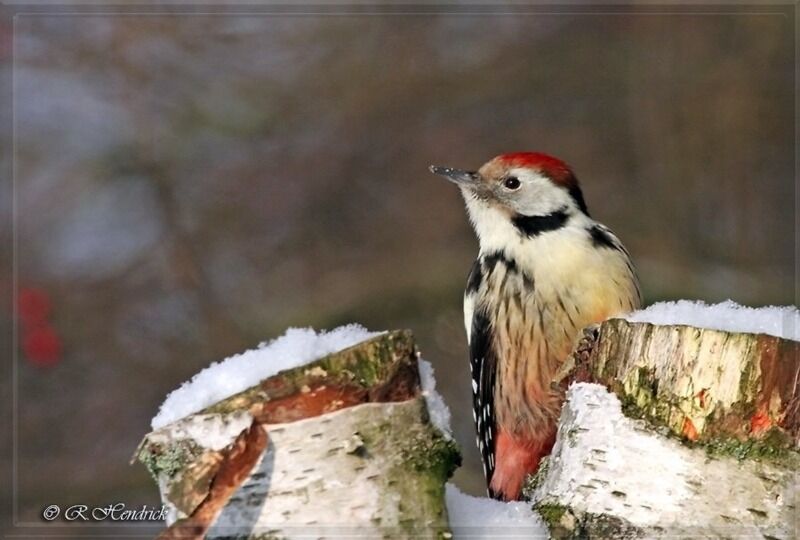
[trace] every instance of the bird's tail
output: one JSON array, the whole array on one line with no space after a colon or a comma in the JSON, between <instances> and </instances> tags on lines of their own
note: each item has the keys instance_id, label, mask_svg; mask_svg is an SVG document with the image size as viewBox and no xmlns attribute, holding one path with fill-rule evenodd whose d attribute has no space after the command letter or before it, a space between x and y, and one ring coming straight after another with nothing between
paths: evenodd
<instances>
[{"instance_id":1,"label":"bird's tail","mask_svg":"<svg viewBox=\"0 0 800 540\"><path fill-rule=\"evenodd\" d=\"M489 486L489 493L492 498L509 501L520 499L523 482L527 476L536 472L542 458L551 452L555 440L556 428L555 424L550 424L540 432L532 436L528 435L514 435L498 426L495 451L495 468Z\"/></svg>"}]
</instances>

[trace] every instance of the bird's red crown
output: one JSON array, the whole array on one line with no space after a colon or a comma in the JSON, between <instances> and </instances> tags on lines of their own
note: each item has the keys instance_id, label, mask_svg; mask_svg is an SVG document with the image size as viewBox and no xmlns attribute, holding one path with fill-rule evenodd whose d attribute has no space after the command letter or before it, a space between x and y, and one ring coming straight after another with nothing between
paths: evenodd
<instances>
[{"instance_id":1,"label":"bird's red crown","mask_svg":"<svg viewBox=\"0 0 800 540\"><path fill-rule=\"evenodd\" d=\"M554 182L569 187L574 186L577 182L571 168L563 161L547 154L536 152L516 152L499 155L496 160L508 167L524 167L538 170L549 178Z\"/></svg>"}]
</instances>

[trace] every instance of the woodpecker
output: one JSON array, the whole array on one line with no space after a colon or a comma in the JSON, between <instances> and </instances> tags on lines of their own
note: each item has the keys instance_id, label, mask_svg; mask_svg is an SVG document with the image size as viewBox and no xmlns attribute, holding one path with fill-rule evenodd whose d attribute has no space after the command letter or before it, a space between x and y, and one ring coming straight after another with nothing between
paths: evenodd
<instances>
[{"instance_id":1,"label":"woodpecker","mask_svg":"<svg viewBox=\"0 0 800 540\"><path fill-rule=\"evenodd\" d=\"M431 165L430 171L458 185L465 201L468 215L479 241L479 254L469 273L464 298L464 320L469 347L474 416L480 453L490 497L505 500L518 500L525 477L537 470L540 460L552 450L563 397L551 387L551 381L584 327L641 306L641 292L629 253L611 230L591 218L573 170L561 160L543 153L521 152L496 156L475 172Z\"/></svg>"}]
</instances>

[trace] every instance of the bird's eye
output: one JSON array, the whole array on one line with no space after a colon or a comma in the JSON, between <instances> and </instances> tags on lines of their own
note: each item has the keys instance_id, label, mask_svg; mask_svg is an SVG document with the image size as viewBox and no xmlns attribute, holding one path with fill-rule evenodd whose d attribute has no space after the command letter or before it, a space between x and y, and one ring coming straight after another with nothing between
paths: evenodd
<instances>
[{"instance_id":1,"label":"bird's eye","mask_svg":"<svg viewBox=\"0 0 800 540\"><path fill-rule=\"evenodd\" d=\"M513 176L506 178L503 182L504 187L510 190L515 190L519 188L521 184L519 179Z\"/></svg>"}]
</instances>

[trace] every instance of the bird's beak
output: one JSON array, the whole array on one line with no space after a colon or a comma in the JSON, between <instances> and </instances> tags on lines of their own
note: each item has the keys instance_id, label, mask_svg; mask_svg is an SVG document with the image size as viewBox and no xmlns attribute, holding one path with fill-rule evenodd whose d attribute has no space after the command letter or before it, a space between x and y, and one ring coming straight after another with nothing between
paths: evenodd
<instances>
[{"instance_id":1,"label":"bird's beak","mask_svg":"<svg viewBox=\"0 0 800 540\"><path fill-rule=\"evenodd\" d=\"M474 189L479 185L480 177L478 173L476 172L461 170L448 167L436 166L433 165L428 168L432 173L444 177L457 185Z\"/></svg>"}]
</instances>

